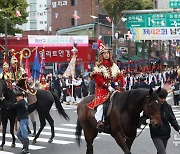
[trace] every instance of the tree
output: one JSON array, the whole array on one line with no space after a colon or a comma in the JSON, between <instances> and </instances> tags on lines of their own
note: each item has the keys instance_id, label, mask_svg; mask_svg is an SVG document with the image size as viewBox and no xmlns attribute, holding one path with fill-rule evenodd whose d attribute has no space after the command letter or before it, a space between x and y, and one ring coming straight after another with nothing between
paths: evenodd
<instances>
[{"instance_id":1,"label":"tree","mask_svg":"<svg viewBox=\"0 0 180 154\"><path fill-rule=\"evenodd\" d=\"M27 22L26 18L28 17L28 13L27 13L26 9L28 6L26 0L0 0L0 33L5 33L5 21L7 17L7 33L10 35L15 35L15 33L22 33L22 30L17 27L17 25L21 25ZM19 16L17 16L17 12L19 11L21 15Z\"/></svg>"},{"instance_id":2,"label":"tree","mask_svg":"<svg viewBox=\"0 0 180 154\"><path fill-rule=\"evenodd\" d=\"M112 20L115 28L116 26L117 20L120 19L121 15L121 12L125 10L136 10L149 9L153 7L152 1L150 0L100 0L100 4L102 7L108 14ZM116 44L115 40L112 39L113 56L114 61L116 62Z\"/></svg>"}]
</instances>

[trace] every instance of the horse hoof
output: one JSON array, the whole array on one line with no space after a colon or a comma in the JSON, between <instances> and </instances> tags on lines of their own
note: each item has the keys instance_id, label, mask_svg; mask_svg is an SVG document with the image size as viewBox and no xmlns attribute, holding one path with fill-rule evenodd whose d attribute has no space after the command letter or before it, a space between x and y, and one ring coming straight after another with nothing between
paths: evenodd
<instances>
[{"instance_id":1,"label":"horse hoof","mask_svg":"<svg viewBox=\"0 0 180 154\"><path fill-rule=\"evenodd\" d=\"M49 139L48 142L48 143L52 143L53 139Z\"/></svg>"},{"instance_id":2,"label":"horse hoof","mask_svg":"<svg viewBox=\"0 0 180 154\"><path fill-rule=\"evenodd\" d=\"M16 144L11 144L11 148L15 148L16 146Z\"/></svg>"},{"instance_id":3,"label":"horse hoof","mask_svg":"<svg viewBox=\"0 0 180 154\"><path fill-rule=\"evenodd\" d=\"M3 151L3 146L0 146L0 151Z\"/></svg>"},{"instance_id":4,"label":"horse hoof","mask_svg":"<svg viewBox=\"0 0 180 154\"><path fill-rule=\"evenodd\" d=\"M32 140L32 144L34 144L38 142L36 140Z\"/></svg>"}]
</instances>

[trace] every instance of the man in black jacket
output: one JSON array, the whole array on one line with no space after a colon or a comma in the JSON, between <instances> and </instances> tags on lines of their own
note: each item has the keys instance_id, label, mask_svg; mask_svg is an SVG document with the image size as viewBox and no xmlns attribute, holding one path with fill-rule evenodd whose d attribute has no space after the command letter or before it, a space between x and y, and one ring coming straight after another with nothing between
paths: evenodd
<instances>
[{"instance_id":1,"label":"man in black jacket","mask_svg":"<svg viewBox=\"0 0 180 154\"><path fill-rule=\"evenodd\" d=\"M171 125L176 131L180 133L180 128L179 124L178 124L174 114L170 105L166 102L166 98L168 94L167 90L162 88L158 95L161 103L161 109L160 107L161 112L161 116L162 124L160 128L158 128L152 127L150 124L150 131L151 137L155 146L157 150L157 154L166 154L166 148L168 141L168 140L170 137L171 130L170 125L171 123ZM142 117L144 118L146 118L142 120L145 121L146 121L147 124L147 117Z\"/></svg>"},{"instance_id":2,"label":"man in black jacket","mask_svg":"<svg viewBox=\"0 0 180 154\"><path fill-rule=\"evenodd\" d=\"M177 78L175 83L171 88L173 91L174 104L175 106L179 106L180 96L180 83L178 78Z\"/></svg>"},{"instance_id":3,"label":"man in black jacket","mask_svg":"<svg viewBox=\"0 0 180 154\"><path fill-rule=\"evenodd\" d=\"M147 84L146 77L141 77L141 81L138 87L139 88L151 89L149 88L151 87Z\"/></svg>"},{"instance_id":4,"label":"man in black jacket","mask_svg":"<svg viewBox=\"0 0 180 154\"><path fill-rule=\"evenodd\" d=\"M6 104L10 107L12 107L16 108L17 112L17 116L19 123L19 128L17 132L17 136L22 143L23 145L23 149L21 150L21 154L25 154L29 153L29 148L28 150L29 144L28 134L28 130L27 128L29 124L28 111L28 104L24 99L24 94L21 92L16 92L16 100L17 100L15 104L9 103L5 100L4 100Z\"/></svg>"}]
</instances>

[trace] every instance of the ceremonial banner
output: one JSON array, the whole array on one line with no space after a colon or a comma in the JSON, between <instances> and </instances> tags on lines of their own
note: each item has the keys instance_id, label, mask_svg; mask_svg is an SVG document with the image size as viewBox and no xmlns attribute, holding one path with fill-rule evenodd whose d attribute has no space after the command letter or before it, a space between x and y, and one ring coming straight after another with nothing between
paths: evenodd
<instances>
[{"instance_id":1,"label":"ceremonial banner","mask_svg":"<svg viewBox=\"0 0 180 154\"><path fill-rule=\"evenodd\" d=\"M76 54L74 53L70 62L68 66L63 75L63 76L67 78L67 77L72 76L73 79L75 75L75 70L76 58Z\"/></svg>"},{"instance_id":2,"label":"ceremonial banner","mask_svg":"<svg viewBox=\"0 0 180 154\"><path fill-rule=\"evenodd\" d=\"M178 40L180 37L180 28L176 27L157 27L153 28L134 28L135 33L134 36L135 34L135 39L136 41L143 40Z\"/></svg>"},{"instance_id":3,"label":"ceremonial banner","mask_svg":"<svg viewBox=\"0 0 180 154\"><path fill-rule=\"evenodd\" d=\"M26 59L25 66L25 70L28 78L31 78L31 74L30 69L28 57Z\"/></svg>"},{"instance_id":4,"label":"ceremonial banner","mask_svg":"<svg viewBox=\"0 0 180 154\"><path fill-rule=\"evenodd\" d=\"M88 46L88 41L89 43L88 36L60 36L44 35L28 35L28 41L29 47L51 47L49 46L58 47L65 47L72 46L73 43L77 43L79 47L80 46Z\"/></svg>"},{"instance_id":5,"label":"ceremonial banner","mask_svg":"<svg viewBox=\"0 0 180 154\"><path fill-rule=\"evenodd\" d=\"M35 57L34 60L33 68L32 72L33 70L32 75L34 80L37 80L39 78L40 72L40 66L38 57L37 50L36 51Z\"/></svg>"}]
</instances>

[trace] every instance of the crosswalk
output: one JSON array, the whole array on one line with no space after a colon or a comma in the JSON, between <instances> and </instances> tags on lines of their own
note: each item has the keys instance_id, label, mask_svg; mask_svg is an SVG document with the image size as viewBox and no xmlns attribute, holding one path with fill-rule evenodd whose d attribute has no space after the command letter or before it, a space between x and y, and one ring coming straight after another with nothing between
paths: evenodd
<instances>
[{"instance_id":1,"label":"crosswalk","mask_svg":"<svg viewBox=\"0 0 180 154\"><path fill-rule=\"evenodd\" d=\"M52 144L62 145L66 145L75 144L75 130L76 124L72 123L64 123L59 126L60 127L55 127L55 137L53 140ZM31 145L29 147L31 153L38 153L38 149L39 150L45 149L47 148L46 145L50 137L51 133L51 128L48 126L46 126L41 133L40 137L37 139L37 143L39 143L35 145ZM11 135L12 134L8 133L6 135L6 142L5 144L4 151L0 151L0 154L15 154L13 148L8 148L9 152L6 149L11 146L12 140ZM180 106L179 108L175 107L172 106L173 110L174 113L179 124L180 124ZM63 103L63 108L66 110L72 110L74 113L76 110L77 106L73 105L64 105ZM19 148L16 150L20 151L22 147L22 145L17 138L16 143L16 148ZM105 134L101 133L96 139L100 139L107 134ZM143 131L147 131L149 128L149 126L146 126L146 127ZM33 137L29 137L30 143L31 144L31 142L33 139ZM137 134L141 132L141 131L143 130L139 129L137 130ZM52 110L56 110L55 105L54 107L53 105ZM2 137L2 133L0 133L0 140ZM169 96L167 99L171 99L173 98ZM83 134L81 138L84 140L84 137ZM1 139L0 142L1 144ZM36 150L37 152L35 152Z\"/></svg>"},{"instance_id":2,"label":"crosswalk","mask_svg":"<svg viewBox=\"0 0 180 154\"><path fill-rule=\"evenodd\" d=\"M66 145L75 143L75 130L76 124L64 123L66 124L62 124L61 127L55 127L55 136L56 136L53 140L52 144L62 145ZM32 153L34 152L32 151L40 150L48 147L43 146L40 146L41 143L46 143L48 144L48 141L51 134L51 128L47 126L48 127L45 127L43 131L42 131L40 136L37 140L38 145L30 145L29 148ZM6 133L6 141L5 145L4 150L6 150L6 147L10 147L12 143L12 137L10 133ZM17 148L19 148L19 152L22 148L22 145L17 138L16 147ZM0 151L0 154L16 154L12 152L3 151ZM29 140L31 141L35 138L29 136ZM2 137L2 133L0 133L0 137ZM81 138L84 139L84 138L83 134ZM97 137L98 140L101 137ZM1 139L0 141L1 143ZM42 144L44 145L46 144ZM12 150L13 152L13 149Z\"/></svg>"}]
</instances>

